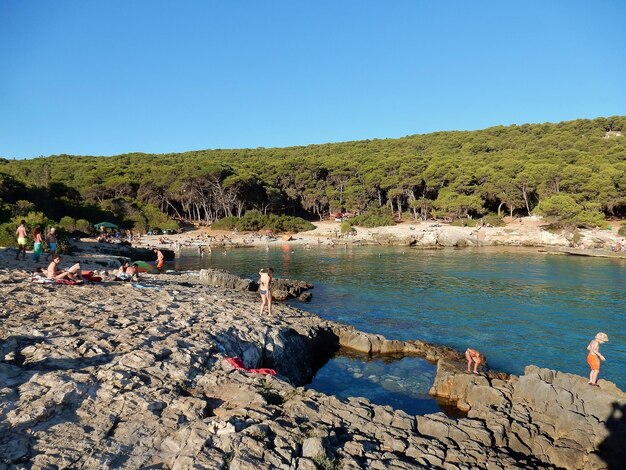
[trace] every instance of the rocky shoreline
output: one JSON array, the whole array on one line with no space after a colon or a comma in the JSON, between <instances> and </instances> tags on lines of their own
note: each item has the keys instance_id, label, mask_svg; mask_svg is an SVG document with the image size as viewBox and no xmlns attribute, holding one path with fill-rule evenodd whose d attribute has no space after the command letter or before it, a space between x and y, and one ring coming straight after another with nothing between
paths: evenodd
<instances>
[{"instance_id":1,"label":"rocky shoreline","mask_svg":"<svg viewBox=\"0 0 626 470\"><path fill-rule=\"evenodd\" d=\"M465 227L430 221L426 222L420 221L405 222L390 226L370 228L356 227L355 231L345 234L340 234L340 224L327 221L315 222L315 230L277 238L253 234L210 229L205 227L176 235L143 237L134 244L139 247L158 246L164 249L175 247L196 247L202 245L223 249L239 247L285 245L304 245L312 249L321 246L356 246L375 245L402 246L429 249L453 247L480 247L499 246L547 248L551 250L565 250L574 249L578 252L596 254L607 253L615 257L626 258L626 251L612 252L618 241L622 246L626 245L626 239L618 233L620 223L615 223L607 230L593 229L551 230L548 223L537 216L511 220L505 217L506 225L501 227L482 226L478 227Z\"/></svg>"},{"instance_id":2,"label":"rocky shoreline","mask_svg":"<svg viewBox=\"0 0 626 470\"><path fill-rule=\"evenodd\" d=\"M80 286L33 284L25 273L0 269L0 442L0 469L9 468L282 468L287 469L356 468L613 468L624 459L626 395L609 382L600 381L601 388L588 387L584 377L529 366L521 377L489 371L479 376L465 374L461 353L446 347L416 341L396 341L365 333L279 303L274 316L259 318L257 298L253 293L201 284L199 275L145 275L140 286L109 282ZM341 399L303 388L317 370L340 346L371 355L394 354L423 357L438 364L431 395L445 398L467 413L467 418L455 419L440 413L416 417L360 398ZM239 356L247 367L272 367L279 373L275 377L234 370L223 358Z\"/></svg>"}]
</instances>

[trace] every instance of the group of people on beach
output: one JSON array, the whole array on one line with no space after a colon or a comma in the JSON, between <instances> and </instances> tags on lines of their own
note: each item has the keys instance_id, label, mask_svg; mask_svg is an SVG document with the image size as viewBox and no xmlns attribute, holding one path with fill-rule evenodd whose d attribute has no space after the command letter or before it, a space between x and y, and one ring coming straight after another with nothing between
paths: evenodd
<instances>
[{"instance_id":1,"label":"group of people on beach","mask_svg":"<svg viewBox=\"0 0 626 470\"><path fill-rule=\"evenodd\" d=\"M592 386L599 387L597 383L600 367L600 361L604 362L607 359L600 353L599 348L601 344L608 342L608 336L605 332L600 332L595 335L593 340L588 344L587 349L588 352L586 360L591 370L588 384ZM474 349L468 348L465 352L465 357L467 361L467 372L470 373L478 374L478 368L486 363L486 357L481 353Z\"/></svg>"},{"instance_id":2,"label":"group of people on beach","mask_svg":"<svg viewBox=\"0 0 626 470\"><path fill-rule=\"evenodd\" d=\"M26 257L26 250L28 242L28 232L27 225L25 220L22 220L16 231L18 250L15 257L15 260L19 260L20 253L23 261ZM33 252L32 259L37 262L39 261L44 249L44 236L43 238L41 227L35 226L32 232L33 246ZM51 227L45 237L45 242L48 248L48 251L46 257L46 261L52 256L56 255L57 242L56 235L56 231L54 227Z\"/></svg>"}]
</instances>

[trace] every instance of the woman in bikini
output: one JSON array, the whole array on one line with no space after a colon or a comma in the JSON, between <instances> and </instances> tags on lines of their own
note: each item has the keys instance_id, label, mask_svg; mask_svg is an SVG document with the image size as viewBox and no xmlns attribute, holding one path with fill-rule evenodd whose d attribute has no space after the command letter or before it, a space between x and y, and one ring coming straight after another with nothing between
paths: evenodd
<instances>
[{"instance_id":1,"label":"woman in bikini","mask_svg":"<svg viewBox=\"0 0 626 470\"><path fill-rule=\"evenodd\" d=\"M271 293L271 286L273 270L270 266L269 268L265 269L261 269L259 272L260 277L259 282L259 293L261 297L261 302L260 313L261 317L265 306L267 303L268 315L271 315L271 304L272 300Z\"/></svg>"}]
</instances>

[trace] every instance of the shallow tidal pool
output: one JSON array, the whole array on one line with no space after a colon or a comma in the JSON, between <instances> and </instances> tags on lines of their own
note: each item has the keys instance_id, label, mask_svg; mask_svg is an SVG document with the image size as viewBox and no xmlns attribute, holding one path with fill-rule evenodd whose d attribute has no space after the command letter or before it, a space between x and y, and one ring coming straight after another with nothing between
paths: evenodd
<instances>
[{"instance_id":1,"label":"shallow tidal pool","mask_svg":"<svg viewBox=\"0 0 626 470\"><path fill-rule=\"evenodd\" d=\"M435 377L435 366L424 359L416 357L396 357L390 356L370 358L366 355L352 354L341 350L321 368L307 387L339 398L358 397L366 397L373 403L380 405L388 405L412 415L420 415L442 411L449 412L448 408L442 406L427 394Z\"/></svg>"}]
</instances>

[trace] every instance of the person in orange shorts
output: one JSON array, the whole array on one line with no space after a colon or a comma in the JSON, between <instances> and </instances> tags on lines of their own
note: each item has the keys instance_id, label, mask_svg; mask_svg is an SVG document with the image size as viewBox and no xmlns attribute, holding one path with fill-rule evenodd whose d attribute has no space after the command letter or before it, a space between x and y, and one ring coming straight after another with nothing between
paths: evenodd
<instances>
[{"instance_id":1,"label":"person in orange shorts","mask_svg":"<svg viewBox=\"0 0 626 470\"><path fill-rule=\"evenodd\" d=\"M587 347L588 352L587 358L587 362L591 368L590 377L588 384L594 386L599 387L597 380L600 368L600 360L605 362L605 358L599 351L599 345L608 341L607 333L599 332Z\"/></svg>"},{"instance_id":2,"label":"person in orange shorts","mask_svg":"<svg viewBox=\"0 0 626 470\"><path fill-rule=\"evenodd\" d=\"M161 273L163 269L165 262L164 256L160 249L155 249L153 250L157 257L156 263L156 267L159 273Z\"/></svg>"}]
</instances>

